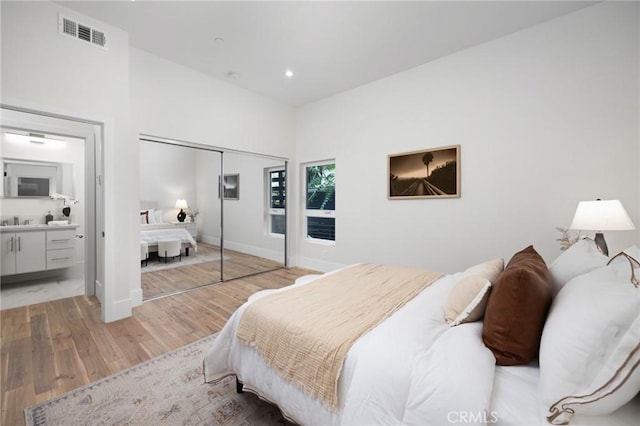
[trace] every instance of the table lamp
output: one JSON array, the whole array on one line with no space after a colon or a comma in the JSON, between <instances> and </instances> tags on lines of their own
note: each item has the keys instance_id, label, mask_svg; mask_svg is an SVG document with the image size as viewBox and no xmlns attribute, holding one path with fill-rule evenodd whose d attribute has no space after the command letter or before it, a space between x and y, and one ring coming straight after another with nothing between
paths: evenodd
<instances>
[{"instance_id":1,"label":"table lamp","mask_svg":"<svg viewBox=\"0 0 640 426\"><path fill-rule=\"evenodd\" d=\"M608 256L608 249L602 231L627 230L633 230L635 227L630 217L619 200L598 200L594 201L580 201L576 211L570 229L590 231L596 231L594 240L598 248L604 255Z\"/></svg>"},{"instance_id":2,"label":"table lamp","mask_svg":"<svg viewBox=\"0 0 640 426\"><path fill-rule=\"evenodd\" d=\"M185 199L178 199L175 204L175 208L179 208L181 211L177 214L177 218L179 222L184 222L186 217L186 212L185 214L184 209L188 209L188 205Z\"/></svg>"}]
</instances>

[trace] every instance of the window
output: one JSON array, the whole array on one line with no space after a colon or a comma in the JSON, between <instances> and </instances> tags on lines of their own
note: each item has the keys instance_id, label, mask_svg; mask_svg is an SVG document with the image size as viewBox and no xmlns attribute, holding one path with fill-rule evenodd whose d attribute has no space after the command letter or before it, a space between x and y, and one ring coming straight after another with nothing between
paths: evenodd
<instances>
[{"instance_id":1,"label":"window","mask_svg":"<svg viewBox=\"0 0 640 426\"><path fill-rule=\"evenodd\" d=\"M269 198L268 201L268 233L271 235L284 236L286 228L285 203L286 201L285 184L286 172L284 169L268 169L267 174L267 182Z\"/></svg>"},{"instance_id":2,"label":"window","mask_svg":"<svg viewBox=\"0 0 640 426\"><path fill-rule=\"evenodd\" d=\"M314 241L320 241L331 242L335 241L335 161L326 162L305 165L305 185L306 191L304 215L307 239Z\"/></svg>"}]
</instances>

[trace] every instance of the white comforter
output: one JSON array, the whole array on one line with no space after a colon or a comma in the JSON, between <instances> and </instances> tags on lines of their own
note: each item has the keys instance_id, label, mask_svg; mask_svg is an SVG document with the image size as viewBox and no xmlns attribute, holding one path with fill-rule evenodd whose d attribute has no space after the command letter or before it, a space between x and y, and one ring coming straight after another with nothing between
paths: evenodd
<instances>
[{"instance_id":1,"label":"white comforter","mask_svg":"<svg viewBox=\"0 0 640 426\"><path fill-rule=\"evenodd\" d=\"M197 251L197 244L195 240L187 230L183 228L175 227L170 224L166 225L141 225L140 236L140 240L146 242L151 246L157 246L158 241L167 239L172 240L179 240L183 243L188 243L193 249Z\"/></svg>"},{"instance_id":2,"label":"white comforter","mask_svg":"<svg viewBox=\"0 0 640 426\"><path fill-rule=\"evenodd\" d=\"M340 412L331 412L317 400L311 398L293 384L286 382L271 369L255 349L239 342L236 337L236 327L245 307L253 301L275 291L287 291L288 288L264 291L254 295L234 313L205 356L205 381L215 380L236 373L247 389L256 392L264 399L278 404L285 416L298 423L306 425L329 424L417 424L422 425L463 424L481 424L491 421L490 404L495 368L495 357L481 342L482 323L467 324L451 328L444 322L444 304L457 275L450 275L442 278L422 292L380 325L358 340L350 350L342 370L339 383ZM298 280L297 285L306 285L310 279Z\"/></svg>"}]
</instances>

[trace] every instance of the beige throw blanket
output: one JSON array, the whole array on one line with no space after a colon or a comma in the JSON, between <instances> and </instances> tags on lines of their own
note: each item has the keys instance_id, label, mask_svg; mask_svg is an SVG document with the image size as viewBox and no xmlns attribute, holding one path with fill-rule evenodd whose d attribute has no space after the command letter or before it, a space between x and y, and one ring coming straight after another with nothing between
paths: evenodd
<instances>
[{"instance_id":1,"label":"beige throw blanket","mask_svg":"<svg viewBox=\"0 0 640 426\"><path fill-rule=\"evenodd\" d=\"M288 291L263 297L247 307L240 319L237 336L241 341L256 347L270 365L286 379L301 386L306 392L322 401L334 411L338 408L338 380L347 353L355 341L392 314L442 275L429 271L383 265L360 264L350 267Z\"/></svg>"}]
</instances>

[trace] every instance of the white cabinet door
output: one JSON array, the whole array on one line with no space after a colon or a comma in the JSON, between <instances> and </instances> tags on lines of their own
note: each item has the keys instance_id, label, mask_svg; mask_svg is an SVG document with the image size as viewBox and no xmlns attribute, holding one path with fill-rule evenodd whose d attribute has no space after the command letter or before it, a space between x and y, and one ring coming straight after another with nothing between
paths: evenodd
<instances>
[{"instance_id":1,"label":"white cabinet door","mask_svg":"<svg viewBox=\"0 0 640 426\"><path fill-rule=\"evenodd\" d=\"M46 231L37 231L35 232L21 232L14 235L17 240L16 269L16 273L24 273L38 271L46 269Z\"/></svg>"},{"instance_id":2,"label":"white cabinet door","mask_svg":"<svg viewBox=\"0 0 640 426\"><path fill-rule=\"evenodd\" d=\"M11 234L3 233L0 234L1 248L1 262L0 266L2 275L16 274L16 234Z\"/></svg>"}]
</instances>

